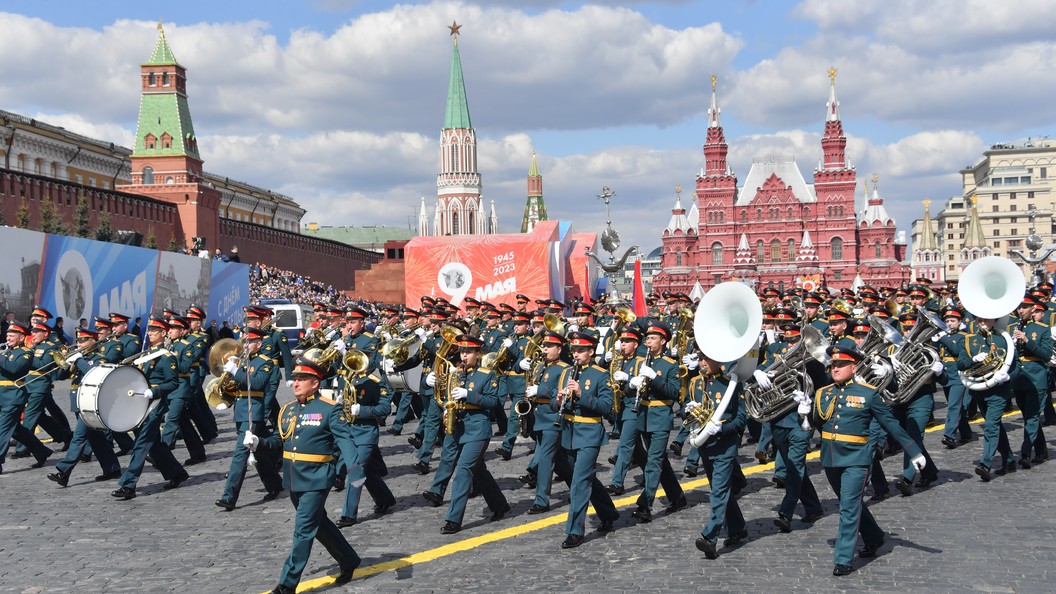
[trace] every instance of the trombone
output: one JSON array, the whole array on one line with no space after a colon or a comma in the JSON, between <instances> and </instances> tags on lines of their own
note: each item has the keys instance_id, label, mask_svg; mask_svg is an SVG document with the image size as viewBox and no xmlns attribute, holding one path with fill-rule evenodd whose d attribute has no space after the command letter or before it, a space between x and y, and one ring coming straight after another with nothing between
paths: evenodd
<instances>
[{"instance_id":1,"label":"trombone","mask_svg":"<svg viewBox=\"0 0 1056 594\"><path fill-rule=\"evenodd\" d=\"M69 347L65 345L52 351L52 355L53 361L43 366L37 370L32 370L20 378L14 381L20 385L26 385L59 369L66 367L68 359L76 355L84 355L88 354L97 348L101 343L98 341L89 346L80 347L70 352ZM1 351L8 348L5 342L4 347ZM30 376L35 376L30 379L27 381Z\"/></svg>"}]
</instances>

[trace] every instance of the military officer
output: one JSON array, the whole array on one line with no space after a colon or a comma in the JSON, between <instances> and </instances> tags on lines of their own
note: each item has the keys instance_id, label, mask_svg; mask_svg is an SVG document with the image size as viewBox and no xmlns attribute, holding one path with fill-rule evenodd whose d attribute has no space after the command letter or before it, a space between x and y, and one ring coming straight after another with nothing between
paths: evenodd
<instances>
[{"instance_id":1,"label":"military officer","mask_svg":"<svg viewBox=\"0 0 1056 594\"><path fill-rule=\"evenodd\" d=\"M191 346L191 352L190 356L193 361L189 383L192 391L190 419L196 428L204 444L209 443L218 436L218 429L215 417L205 397L203 386L208 370L206 356L211 343L210 337L202 328L206 315L204 309L200 305L193 304L188 307L184 315L190 325L187 339Z\"/></svg>"},{"instance_id":2,"label":"military officer","mask_svg":"<svg viewBox=\"0 0 1056 594\"><path fill-rule=\"evenodd\" d=\"M803 298L804 321L813 326L822 333L823 337L829 335L829 325L827 319L820 315L820 308L823 302L821 296L814 292L805 294Z\"/></svg>"},{"instance_id":3,"label":"military officer","mask_svg":"<svg viewBox=\"0 0 1056 594\"><path fill-rule=\"evenodd\" d=\"M1045 307L1035 298L1027 294L1015 313L1018 321L1009 327L1017 353L1017 364L1011 373L1013 390L1018 405L1023 414L1023 442L1021 447L1019 463L1022 468L1029 469L1032 464L1040 464L1049 457L1041 423L1043 407L1047 399L1048 387L1048 374L1046 366L1052 355L1053 341L1049 327L1033 320L1033 312L1037 306Z\"/></svg>"},{"instance_id":4,"label":"military officer","mask_svg":"<svg viewBox=\"0 0 1056 594\"><path fill-rule=\"evenodd\" d=\"M184 462L185 467L203 463L206 459L206 453L202 439L191 422L190 415L195 391L190 382L195 375L193 371L193 364L197 361L204 346L190 342L189 335L190 322L182 316L170 316L166 318L169 325L168 336L171 345L169 349L174 357L179 384L177 388L170 393L167 399L169 407L161 433L161 441L171 449L175 448L177 434L179 434L187 448L191 457Z\"/></svg>"},{"instance_id":5,"label":"military officer","mask_svg":"<svg viewBox=\"0 0 1056 594\"><path fill-rule=\"evenodd\" d=\"M136 487L148 455L167 481L163 486L166 490L175 488L190 477L174 457L170 448L161 441L160 428L168 410L168 395L179 387L176 358L162 346L170 325L161 317L151 315L147 328L148 348L144 355L150 358L137 365L145 375L149 386L144 392L132 396L158 402L148 413L145 420L135 431L135 440L128 466L119 481L119 488L110 494L117 499L128 500L136 497Z\"/></svg>"},{"instance_id":6,"label":"military officer","mask_svg":"<svg viewBox=\"0 0 1056 594\"><path fill-rule=\"evenodd\" d=\"M448 316L441 310L435 309L426 314L431 331L425 331L423 343L418 355L424 359L423 372L420 391L423 401L422 419L418 427L421 433L409 438L411 445L417 448L416 456L417 462L411 467L421 475L430 473L430 465L440 432L441 408L435 397L434 386L428 384L429 374L433 371L438 343L442 342L441 329Z\"/></svg>"},{"instance_id":7,"label":"military officer","mask_svg":"<svg viewBox=\"0 0 1056 594\"><path fill-rule=\"evenodd\" d=\"M521 420L516 412L517 404L525 399L526 383L526 371L517 364L524 359L525 347L532 338L528 334L530 318L530 313L518 311L512 315L511 319L513 332L508 338L507 355L500 365L500 369L505 378L506 391L510 399L510 405L505 435L500 446L494 451L505 460L511 460L513 447L519 432Z\"/></svg>"},{"instance_id":8,"label":"military officer","mask_svg":"<svg viewBox=\"0 0 1056 594\"><path fill-rule=\"evenodd\" d=\"M119 312L109 312L108 316L111 326L111 332L114 338L110 341L120 343L121 357L128 357L142 351L142 342L140 336L128 332L128 324L130 317ZM113 432L111 436L119 448L117 455L121 456L131 451L135 442L127 433L119 432Z\"/></svg>"},{"instance_id":9,"label":"military officer","mask_svg":"<svg viewBox=\"0 0 1056 594\"><path fill-rule=\"evenodd\" d=\"M652 516L651 507L665 467L671 469L666 452L674 420L673 406L679 395L681 386L678 374L678 365L672 358L664 356L664 346L671 338L671 329L661 322L655 322L648 327L645 334L647 354L636 369L636 375L629 380L629 388L637 394L639 404L636 421L646 459L644 467L645 478L643 491L638 500L636 510L631 514L642 523L651 521ZM685 507L687 503L683 492L676 479L670 482L665 481L665 494L670 503L666 513L672 513ZM668 491L668 485L674 488ZM671 477L674 470L669 470Z\"/></svg>"},{"instance_id":10,"label":"military officer","mask_svg":"<svg viewBox=\"0 0 1056 594\"><path fill-rule=\"evenodd\" d=\"M267 391L274 389L280 372L278 364L271 358L261 353L261 346L267 335L266 331L260 328L247 327L243 340L247 365L241 365L239 359L233 356L224 362L224 371L230 375L235 387L230 399L217 405L218 411L233 407L233 418L237 433L234 450L222 496L214 504L227 511L235 509L249 463L249 451L242 441L248 432L263 438L269 435L266 423L272 416L267 408L274 399L266 398ZM262 449L258 456L257 467L258 474L266 490L264 501L275 500L281 492L282 485L272 451Z\"/></svg>"},{"instance_id":11,"label":"military officer","mask_svg":"<svg viewBox=\"0 0 1056 594\"><path fill-rule=\"evenodd\" d=\"M873 386L857 383L854 379L855 365L865 357L859 350L838 344L826 350L831 360L833 383L816 391L812 408L808 400L800 404L799 411L810 410L812 424L821 430L821 461L830 485L840 501L840 520L834 551L833 575L842 576L850 573L858 533L863 537L864 547L859 554L862 558L875 556L884 541L884 533L861 501L873 455L868 443L869 424L874 417L881 425L908 453L915 468L922 471L926 462L917 445L898 424L890 409Z\"/></svg>"},{"instance_id":12,"label":"military officer","mask_svg":"<svg viewBox=\"0 0 1056 594\"><path fill-rule=\"evenodd\" d=\"M345 386L342 398L350 402L341 401L346 422L350 424L349 439L352 443L353 458L344 460L348 470L348 483L344 505L337 526L341 528L354 525L358 520L358 505L364 485L375 502L374 513L378 516L386 515L397 501L383 479L387 472L378 446L380 435L379 422L391 413L391 392L376 373L364 373L351 377L345 377Z\"/></svg>"},{"instance_id":13,"label":"military officer","mask_svg":"<svg viewBox=\"0 0 1056 594\"><path fill-rule=\"evenodd\" d=\"M485 319L485 326L479 336L484 342L483 353L498 353L506 343L507 333L500 324L501 315L499 311L492 307L486 307L484 311ZM497 427L495 436L505 438L507 430L508 418L504 404L508 393L505 376L500 369L493 369L499 382L498 403L495 409L491 411L492 417Z\"/></svg>"},{"instance_id":14,"label":"military officer","mask_svg":"<svg viewBox=\"0 0 1056 594\"><path fill-rule=\"evenodd\" d=\"M940 360L932 363L930 379L922 384L909 398L905 403L892 407L892 412L902 427L913 440L926 460L925 468L921 469L919 487L925 488L938 479L938 470L923 442L923 434L934 408L935 381L945 372L945 364ZM912 494L912 481L918 471L908 452L904 452L903 475L894 484L904 497ZM899 316L903 333L907 335L917 322L917 311L911 310L903 313ZM894 382L890 390L900 390Z\"/></svg>"},{"instance_id":15,"label":"military officer","mask_svg":"<svg viewBox=\"0 0 1056 594\"><path fill-rule=\"evenodd\" d=\"M38 425L52 437L54 442L64 444L63 451L68 449L72 434L64 413L56 417L44 413L56 405L52 394L54 377L59 369L53 355L59 352L59 348L54 341L48 339L54 335L53 329L44 322L33 322L31 326L28 342L33 354L31 370L24 383L28 396L26 407L24 411L22 425L32 432ZM27 447L20 443L11 458L29 457L30 453Z\"/></svg>"},{"instance_id":16,"label":"military officer","mask_svg":"<svg viewBox=\"0 0 1056 594\"><path fill-rule=\"evenodd\" d=\"M420 395L417 390L390 391L391 398L399 401L392 426L388 428L387 433L394 435L401 435L404 424L411 421L416 417L421 417L423 409L423 403ZM420 337L424 335L424 331L419 331L420 312L407 307L402 313L403 330L398 338L407 338L413 333ZM385 360L381 363L384 373L378 373L379 378L385 374L411 369L417 366L421 359L417 356L408 359L406 363L398 368L393 365L391 361Z\"/></svg>"},{"instance_id":17,"label":"military officer","mask_svg":"<svg viewBox=\"0 0 1056 594\"><path fill-rule=\"evenodd\" d=\"M90 427L80 417L77 401L77 392L84 377L91 369L106 362L98 347L98 332L79 328L76 331L76 344L79 352L72 355L66 360L66 365L59 371L58 378L71 380L70 393L71 409L77 419L76 429L65 458L56 464L55 472L48 475L48 478L63 487L67 486L72 470L80 460L86 445L90 445L104 474L95 477L96 481L114 480L120 476L120 464L104 432Z\"/></svg>"},{"instance_id":18,"label":"military officer","mask_svg":"<svg viewBox=\"0 0 1056 594\"><path fill-rule=\"evenodd\" d=\"M541 340L541 346L545 367L537 385L527 386L526 397L532 399L534 416L533 437L537 444L533 460L535 468L535 500L527 513L533 515L549 511L554 462L560 444L561 434L561 427L558 414L549 406L559 390L558 383L563 373L570 368L569 364L560 357L566 342L565 337L552 330L545 330Z\"/></svg>"},{"instance_id":19,"label":"military officer","mask_svg":"<svg viewBox=\"0 0 1056 594\"><path fill-rule=\"evenodd\" d=\"M598 337L583 331L570 335L570 350L574 360L572 366L564 371L558 382L558 390L550 406L560 417L558 421L562 424L561 446L566 465L571 468L570 487L570 501L565 540L561 546L566 549L578 547L584 540L587 504L593 502L602 522L598 529L601 533L611 531L618 514L608 495L596 477L596 465L600 447L607 441L601 417L612 410L612 394L610 377L607 370L592 363Z\"/></svg>"},{"instance_id":20,"label":"military officer","mask_svg":"<svg viewBox=\"0 0 1056 594\"><path fill-rule=\"evenodd\" d=\"M720 418L711 417L699 429L704 444L698 446L705 471L709 479L711 490L710 494L711 514L694 545L709 559L718 558L717 539L724 525L729 536L724 542L724 546L734 546L748 537L744 518L736 501L731 495L731 487L740 437L747 424L747 414L741 403L742 383L736 383L728 405ZM724 373L721 363L703 355L699 362L699 374L694 359L688 359L688 365L696 375L689 386L691 394L686 403L687 414L692 415L692 411L707 402L712 411L717 409L730 385L730 378Z\"/></svg>"},{"instance_id":21,"label":"military officer","mask_svg":"<svg viewBox=\"0 0 1056 594\"><path fill-rule=\"evenodd\" d=\"M11 438L27 446L36 460L33 468L41 468L53 452L38 440L33 433L21 424L21 416L29 396L20 381L29 371L32 365L33 351L24 344L29 331L26 324L13 320L9 325L5 336L7 348L0 352L0 475Z\"/></svg>"},{"instance_id":22,"label":"military officer","mask_svg":"<svg viewBox=\"0 0 1056 594\"><path fill-rule=\"evenodd\" d=\"M1012 384L1008 366L1001 364L993 373L990 379L975 388L971 391L980 395L984 416L983 439L983 448L979 461L974 470L983 482L989 482L995 474L1002 474L1016 471L1016 464L1002 419L1005 409L1012 397ZM977 333L971 333L966 337L963 357L958 357L957 368L961 371L968 371L974 364L983 362L1003 349L1008 356L1008 350L1012 349L1014 354L1015 343L1009 344L1003 333L998 333L995 327L996 319L976 318ZM995 454L1001 454L1002 460L995 470L993 462ZM964 381L968 382L971 378L966 376Z\"/></svg>"},{"instance_id":23,"label":"military officer","mask_svg":"<svg viewBox=\"0 0 1056 594\"><path fill-rule=\"evenodd\" d=\"M252 452L260 444L273 451L281 450L283 459L283 484L288 490L296 512L293 546L280 574L279 582L272 594L294 594L316 539L335 557L340 569L335 581L339 584L348 583L362 560L325 513L325 502L336 476L332 453L339 449L346 460L354 459L348 425L342 418L341 408L335 400L319 396L319 386L328 371L303 358L297 358L292 372L294 401L283 406L279 414L278 432L262 439L249 431L242 441Z\"/></svg>"},{"instance_id":24,"label":"military officer","mask_svg":"<svg viewBox=\"0 0 1056 594\"><path fill-rule=\"evenodd\" d=\"M932 340L938 344L939 356L944 366L944 373L941 377L941 382L947 403L947 411L941 443L948 449L953 449L972 440L972 431L966 417L965 410L968 404L967 391L958 373L957 362L964 352L968 335L963 323L964 313L959 307L946 307L941 314L946 326L945 330L934 336Z\"/></svg>"},{"instance_id":25,"label":"military officer","mask_svg":"<svg viewBox=\"0 0 1056 594\"><path fill-rule=\"evenodd\" d=\"M490 370L478 367L483 343L478 337L463 335L456 340L462 364L459 370L461 378L460 385L452 389L451 398L459 404L446 413L459 415L454 434L450 436L457 445L456 465L454 470L451 492L451 501L441 533L452 534L460 531L471 485L475 484L479 492L487 498L499 497L504 505L497 509L492 506L493 520L502 518L510 509L498 485L486 467L483 456L488 442L492 434L488 411L497 406L498 381Z\"/></svg>"}]
</instances>

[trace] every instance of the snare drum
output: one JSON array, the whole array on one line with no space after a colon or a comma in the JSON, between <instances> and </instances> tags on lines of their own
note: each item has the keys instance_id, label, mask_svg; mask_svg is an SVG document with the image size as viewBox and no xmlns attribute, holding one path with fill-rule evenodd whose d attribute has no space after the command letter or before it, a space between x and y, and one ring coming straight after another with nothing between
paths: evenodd
<instances>
[{"instance_id":1,"label":"snare drum","mask_svg":"<svg viewBox=\"0 0 1056 594\"><path fill-rule=\"evenodd\" d=\"M145 376L136 366L103 364L91 369L86 373L77 392L77 409L86 425L94 429L126 432L137 428L143 423L152 407L152 402L138 395L149 389L149 384Z\"/></svg>"}]
</instances>

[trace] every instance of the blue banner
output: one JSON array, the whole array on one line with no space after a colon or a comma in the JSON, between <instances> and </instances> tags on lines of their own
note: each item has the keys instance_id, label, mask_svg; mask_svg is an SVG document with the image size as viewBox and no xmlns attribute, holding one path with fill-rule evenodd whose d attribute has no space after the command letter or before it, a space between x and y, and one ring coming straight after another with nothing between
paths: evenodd
<instances>
[{"instance_id":1,"label":"blue banner","mask_svg":"<svg viewBox=\"0 0 1056 594\"><path fill-rule=\"evenodd\" d=\"M111 312L123 313L132 319L149 316L153 304L158 268L158 252L154 250L65 236L48 235L45 245L43 268L41 275L39 303L57 316L64 318L64 327L68 333L76 327L79 319L86 318L90 322L93 316L106 316Z\"/></svg>"},{"instance_id":2,"label":"blue banner","mask_svg":"<svg viewBox=\"0 0 1056 594\"><path fill-rule=\"evenodd\" d=\"M208 320L216 320L219 328L225 320L232 327L243 324L244 316L243 307L249 304L249 265L211 260L211 278L207 316ZM208 327L208 321L204 327Z\"/></svg>"}]
</instances>

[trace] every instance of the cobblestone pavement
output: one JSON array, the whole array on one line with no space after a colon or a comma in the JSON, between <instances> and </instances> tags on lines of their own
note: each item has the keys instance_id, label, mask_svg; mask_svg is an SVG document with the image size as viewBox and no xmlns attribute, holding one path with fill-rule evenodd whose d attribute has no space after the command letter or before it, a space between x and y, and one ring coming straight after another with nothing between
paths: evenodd
<instances>
[{"instance_id":1,"label":"cobblestone pavement","mask_svg":"<svg viewBox=\"0 0 1056 594\"><path fill-rule=\"evenodd\" d=\"M338 567L320 545L315 547L300 590L414 592L559 590L567 592L716 591L925 591L1052 592L1056 571L1056 516L1050 513L1056 461L983 483L972 472L981 440L950 451L940 446L940 432L927 433L926 443L941 471L939 482L928 489L870 505L887 538L878 558L855 561L855 573L839 579L831 575L837 503L815 460L809 466L827 515L812 526L795 520L792 534L780 534L772 523L781 494L771 483L772 465L756 465L753 445L741 448L741 461L750 484L740 498L751 539L710 562L692 545L709 511L707 480L683 478L691 506L669 517L663 513L664 499L657 500L652 524L637 525L630 515L637 488L616 501L623 515L610 535L593 532L597 518L589 518L587 541L577 549L561 550L567 491L559 482L553 490L553 512L538 517L525 514L534 496L517 481L529 458L526 444L518 444L511 462L489 455L486 461L515 509L501 522L489 523L482 499L470 500L463 532L452 536L439 534L445 507L432 508L419 497L433 477L416 474L407 437L413 430L413 423L398 437L383 434L382 447L391 472L386 480L399 500L392 514L379 518L372 514L373 501L364 493L359 524L343 531L365 561L351 583L338 588L329 584ZM134 501L114 501L109 495L116 482L96 483L97 462L79 464L65 490L46 478L59 454L43 469L30 469L31 460L7 460L0 482L5 508L0 525L0 592L260 592L272 589L291 544L293 509L286 497L264 503L262 485L251 470L236 511L228 513L212 505L221 493L235 434L229 412L219 413L221 436L208 446L208 462L188 468L192 478L177 490L163 491L161 475L147 466ZM1020 419L1015 414L1006 420L1014 450L1023 438ZM603 482L609 478L613 443L602 449L599 475ZM326 506L332 519L339 517L344 493L332 494ZM898 475L901 454L883 462L889 479ZM640 471L630 473L627 486L641 483ZM188 458L181 445L176 458ZM679 471L684 459L671 460ZM291 398L284 386L281 401Z\"/></svg>"}]
</instances>

